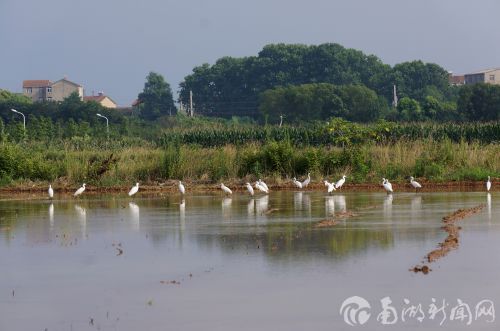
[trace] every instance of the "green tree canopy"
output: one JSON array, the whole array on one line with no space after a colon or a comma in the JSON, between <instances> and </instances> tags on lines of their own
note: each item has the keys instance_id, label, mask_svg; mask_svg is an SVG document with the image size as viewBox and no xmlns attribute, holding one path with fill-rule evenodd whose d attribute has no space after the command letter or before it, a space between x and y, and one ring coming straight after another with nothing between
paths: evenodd
<instances>
[{"instance_id":1,"label":"green tree canopy","mask_svg":"<svg viewBox=\"0 0 500 331\"><path fill-rule=\"evenodd\" d=\"M492 121L500 119L500 86L481 83L482 84L467 85L462 88L459 93L459 98L457 104L457 110L464 115L466 119L476 121Z\"/></svg>"},{"instance_id":2,"label":"green tree canopy","mask_svg":"<svg viewBox=\"0 0 500 331\"><path fill-rule=\"evenodd\" d=\"M171 89L169 84L164 79L162 75L151 71L146 78L146 82L144 86L144 90L138 95L138 99L140 102L140 116L147 120L154 120L161 116L168 115L176 113L176 107L175 107Z\"/></svg>"}]
</instances>

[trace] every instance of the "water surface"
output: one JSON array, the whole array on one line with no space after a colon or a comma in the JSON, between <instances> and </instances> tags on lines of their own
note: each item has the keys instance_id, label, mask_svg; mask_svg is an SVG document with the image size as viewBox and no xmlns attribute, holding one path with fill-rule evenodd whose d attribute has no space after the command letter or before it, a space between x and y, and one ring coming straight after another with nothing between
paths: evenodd
<instances>
[{"instance_id":1,"label":"water surface","mask_svg":"<svg viewBox=\"0 0 500 331\"><path fill-rule=\"evenodd\" d=\"M0 330L291 330L336 330L351 329L339 312L344 299L354 296L364 297L371 305L371 318L362 328L369 330L387 330L376 317L381 311L381 299L388 296L400 315L405 300L424 305L426 312L433 298L438 302L446 299L448 315L459 299L473 307L480 301L487 298L500 306L500 196L498 192L488 194L481 192L400 193L390 196L380 193L354 192L329 196L322 192L274 192L254 197L236 194L231 199L221 195L155 196L139 195L132 199L122 195L85 196L80 199L58 197L53 201L38 199L28 201L7 199L0 201ZM460 248L430 266L434 270L428 275L410 273L409 269L418 263L446 237L440 218L457 209L473 207L479 204L487 204L482 212L460 222ZM439 315L433 320L402 322L399 315L396 329L457 330L498 330L498 322L488 323L482 318L469 325L448 319L440 325ZM353 211L355 215L330 228L315 228L317 222L343 211Z\"/></svg>"}]
</instances>

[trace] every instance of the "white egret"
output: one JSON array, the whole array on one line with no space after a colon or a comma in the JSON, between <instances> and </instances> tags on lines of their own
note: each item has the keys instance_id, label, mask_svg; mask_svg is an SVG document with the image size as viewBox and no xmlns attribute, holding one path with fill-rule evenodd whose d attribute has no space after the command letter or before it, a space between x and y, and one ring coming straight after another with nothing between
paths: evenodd
<instances>
[{"instance_id":1,"label":"white egret","mask_svg":"<svg viewBox=\"0 0 500 331\"><path fill-rule=\"evenodd\" d=\"M335 185L332 183L330 183L326 180L324 180L324 183L327 188L327 192L330 193L335 190L336 190Z\"/></svg>"},{"instance_id":2,"label":"white egret","mask_svg":"<svg viewBox=\"0 0 500 331\"><path fill-rule=\"evenodd\" d=\"M132 196L138 192L139 187L139 183L136 183L136 185L132 187L128 193L129 196Z\"/></svg>"},{"instance_id":3,"label":"white egret","mask_svg":"<svg viewBox=\"0 0 500 331\"><path fill-rule=\"evenodd\" d=\"M310 173L308 173L307 178L301 183L303 188L306 188L309 184L311 180Z\"/></svg>"},{"instance_id":4,"label":"white egret","mask_svg":"<svg viewBox=\"0 0 500 331\"><path fill-rule=\"evenodd\" d=\"M343 185L345 183L346 177L347 176L343 175L342 178L335 183L335 189L340 189Z\"/></svg>"},{"instance_id":5,"label":"white egret","mask_svg":"<svg viewBox=\"0 0 500 331\"><path fill-rule=\"evenodd\" d=\"M297 188L302 189L302 183L298 181L297 180L295 177L291 180L293 180L293 182Z\"/></svg>"},{"instance_id":6,"label":"white egret","mask_svg":"<svg viewBox=\"0 0 500 331\"><path fill-rule=\"evenodd\" d=\"M488 179L486 183L486 187L487 191L490 191L492 185L491 183L490 176L488 176Z\"/></svg>"},{"instance_id":7,"label":"white egret","mask_svg":"<svg viewBox=\"0 0 500 331\"><path fill-rule=\"evenodd\" d=\"M220 187L224 192L224 193L228 194L232 194L232 191L226 186L222 183L221 183Z\"/></svg>"},{"instance_id":8,"label":"white egret","mask_svg":"<svg viewBox=\"0 0 500 331\"><path fill-rule=\"evenodd\" d=\"M266 186L263 186L261 182L257 181L255 184L255 188L262 192L267 193L268 193L268 190L264 187Z\"/></svg>"},{"instance_id":9,"label":"white egret","mask_svg":"<svg viewBox=\"0 0 500 331\"><path fill-rule=\"evenodd\" d=\"M254 191L250 183L247 182L245 185L250 195L252 196L254 195Z\"/></svg>"},{"instance_id":10,"label":"white egret","mask_svg":"<svg viewBox=\"0 0 500 331\"><path fill-rule=\"evenodd\" d=\"M388 194L393 193L393 190L392 185L388 180L388 179L383 178L383 180L382 184L384 188L387 192Z\"/></svg>"},{"instance_id":11,"label":"white egret","mask_svg":"<svg viewBox=\"0 0 500 331\"><path fill-rule=\"evenodd\" d=\"M258 181L261 187L262 186L264 188L266 193L269 193L269 189L266 183L264 182L260 179L258 180L260 181Z\"/></svg>"},{"instance_id":12,"label":"white egret","mask_svg":"<svg viewBox=\"0 0 500 331\"><path fill-rule=\"evenodd\" d=\"M185 186L181 183L183 182L179 181L178 186L178 188L181 194L184 195L185 193Z\"/></svg>"},{"instance_id":13,"label":"white egret","mask_svg":"<svg viewBox=\"0 0 500 331\"><path fill-rule=\"evenodd\" d=\"M48 191L48 195L50 199L52 199L54 195L54 193L53 189L51 185L49 185Z\"/></svg>"},{"instance_id":14,"label":"white egret","mask_svg":"<svg viewBox=\"0 0 500 331\"><path fill-rule=\"evenodd\" d=\"M410 184L411 184L414 189L415 187L415 191L416 193L418 188L422 188L422 185L416 181L415 181L413 176L411 176L410 179Z\"/></svg>"},{"instance_id":15,"label":"white egret","mask_svg":"<svg viewBox=\"0 0 500 331\"><path fill-rule=\"evenodd\" d=\"M86 188L86 184L84 182L82 186L83 187L81 187L75 191L74 196L75 197L79 196L80 195L84 192Z\"/></svg>"}]
</instances>

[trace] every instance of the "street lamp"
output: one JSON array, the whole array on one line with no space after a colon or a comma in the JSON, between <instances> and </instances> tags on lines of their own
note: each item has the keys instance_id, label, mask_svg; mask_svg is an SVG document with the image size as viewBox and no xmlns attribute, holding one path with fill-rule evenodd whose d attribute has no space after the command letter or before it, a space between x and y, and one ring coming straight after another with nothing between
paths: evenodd
<instances>
[{"instance_id":1,"label":"street lamp","mask_svg":"<svg viewBox=\"0 0 500 331\"><path fill-rule=\"evenodd\" d=\"M11 109L12 112L19 114L23 116L23 125L25 132L26 130L26 124L25 115L22 113L14 109Z\"/></svg>"},{"instance_id":2,"label":"street lamp","mask_svg":"<svg viewBox=\"0 0 500 331\"><path fill-rule=\"evenodd\" d=\"M109 138L109 121L107 117L102 115L98 113L97 112L97 116L106 119L107 134Z\"/></svg>"}]
</instances>

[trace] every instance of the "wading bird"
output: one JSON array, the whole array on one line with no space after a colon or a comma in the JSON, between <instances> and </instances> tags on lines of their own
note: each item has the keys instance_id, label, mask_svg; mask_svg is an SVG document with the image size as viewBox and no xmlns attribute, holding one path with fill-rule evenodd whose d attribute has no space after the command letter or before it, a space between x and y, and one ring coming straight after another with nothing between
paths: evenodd
<instances>
[{"instance_id":1,"label":"wading bird","mask_svg":"<svg viewBox=\"0 0 500 331\"><path fill-rule=\"evenodd\" d=\"M393 193L393 191L392 184L387 180L389 179L382 178L383 181L382 184L384 188L387 192L388 194Z\"/></svg>"},{"instance_id":2,"label":"wading bird","mask_svg":"<svg viewBox=\"0 0 500 331\"><path fill-rule=\"evenodd\" d=\"M254 187L260 191L265 193L269 193L268 192L265 187L260 183L262 182L256 181Z\"/></svg>"},{"instance_id":3,"label":"wading bird","mask_svg":"<svg viewBox=\"0 0 500 331\"><path fill-rule=\"evenodd\" d=\"M344 184L347 177L344 175L343 174L342 178L335 183L335 189L340 189L343 185Z\"/></svg>"},{"instance_id":4,"label":"wading bird","mask_svg":"<svg viewBox=\"0 0 500 331\"><path fill-rule=\"evenodd\" d=\"M84 182L82 186L83 187L81 187L75 191L74 196L75 197L79 196L80 195L84 192L86 188L86 184Z\"/></svg>"},{"instance_id":5,"label":"wading bird","mask_svg":"<svg viewBox=\"0 0 500 331\"><path fill-rule=\"evenodd\" d=\"M306 188L309 184L311 180L310 175L310 173L308 173L308 175L306 179L301 183L303 188Z\"/></svg>"},{"instance_id":6,"label":"wading bird","mask_svg":"<svg viewBox=\"0 0 500 331\"><path fill-rule=\"evenodd\" d=\"M258 180L260 181L258 181L261 187L262 186L264 188L266 193L269 193L269 189L266 183L264 182L260 179Z\"/></svg>"},{"instance_id":7,"label":"wading bird","mask_svg":"<svg viewBox=\"0 0 500 331\"><path fill-rule=\"evenodd\" d=\"M418 188L422 188L422 185L416 181L415 181L413 176L411 176L410 179L410 183L413 187L414 189L415 187L415 191L416 193Z\"/></svg>"},{"instance_id":8,"label":"wading bird","mask_svg":"<svg viewBox=\"0 0 500 331\"><path fill-rule=\"evenodd\" d=\"M327 188L327 192L330 193L335 190L335 185L332 183L330 183L326 180L324 180L324 183Z\"/></svg>"},{"instance_id":9,"label":"wading bird","mask_svg":"<svg viewBox=\"0 0 500 331\"><path fill-rule=\"evenodd\" d=\"M185 193L185 188L181 181L179 181L178 186L179 191L183 196Z\"/></svg>"},{"instance_id":10,"label":"wading bird","mask_svg":"<svg viewBox=\"0 0 500 331\"><path fill-rule=\"evenodd\" d=\"M292 179L294 184L297 188L302 189L302 183L298 181L297 180L295 177Z\"/></svg>"},{"instance_id":11,"label":"wading bird","mask_svg":"<svg viewBox=\"0 0 500 331\"><path fill-rule=\"evenodd\" d=\"M486 183L486 187L487 191L490 191L492 185L491 183L490 176L488 176L488 179Z\"/></svg>"},{"instance_id":12,"label":"wading bird","mask_svg":"<svg viewBox=\"0 0 500 331\"><path fill-rule=\"evenodd\" d=\"M247 182L245 185L250 195L252 196L254 195L254 191L250 183Z\"/></svg>"},{"instance_id":13,"label":"wading bird","mask_svg":"<svg viewBox=\"0 0 500 331\"><path fill-rule=\"evenodd\" d=\"M54 192L50 184L48 190L48 195L50 199L52 199L54 194Z\"/></svg>"},{"instance_id":14,"label":"wading bird","mask_svg":"<svg viewBox=\"0 0 500 331\"><path fill-rule=\"evenodd\" d=\"M220 187L224 192L224 193L228 194L232 194L232 191L226 186L222 183L221 183Z\"/></svg>"},{"instance_id":15,"label":"wading bird","mask_svg":"<svg viewBox=\"0 0 500 331\"><path fill-rule=\"evenodd\" d=\"M132 196L138 192L139 187L139 183L136 183L136 185L132 187L128 193L129 196Z\"/></svg>"}]
</instances>

